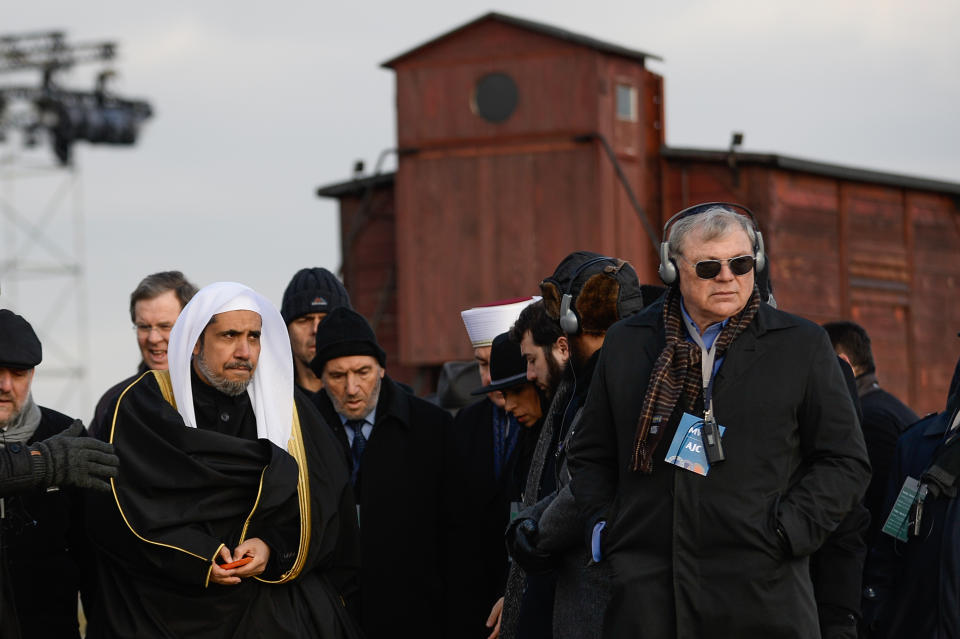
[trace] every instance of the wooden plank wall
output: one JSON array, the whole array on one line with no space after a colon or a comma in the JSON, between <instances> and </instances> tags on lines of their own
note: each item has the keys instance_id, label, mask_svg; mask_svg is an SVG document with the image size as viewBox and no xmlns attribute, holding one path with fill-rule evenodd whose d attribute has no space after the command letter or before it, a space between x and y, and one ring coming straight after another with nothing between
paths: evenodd
<instances>
[{"instance_id":1,"label":"wooden plank wall","mask_svg":"<svg viewBox=\"0 0 960 639\"><path fill-rule=\"evenodd\" d=\"M398 318L400 358L408 365L429 365L472 356L459 315L462 309L510 297L538 294L538 285L569 252L582 249L622 257L649 269L652 258L650 243L600 143L576 141L577 136L597 132L610 140L641 204L651 201L646 185L662 140L662 85L638 61L606 55L596 50L491 20L475 25L396 62L398 144L416 150L400 157L396 183L396 255L398 267ZM507 72L518 85L519 101L515 113L503 123L487 123L469 108L476 80L490 72ZM638 122L616 121L616 83L627 83L638 89ZM649 130L657 133L652 144L647 138Z\"/></svg>"},{"instance_id":2,"label":"wooden plank wall","mask_svg":"<svg viewBox=\"0 0 960 639\"><path fill-rule=\"evenodd\" d=\"M352 306L370 322L381 346L387 354L387 370L391 377L412 385L419 392L430 392L436 386L436 371L430 369L424 370L404 364L400 356L400 338L397 317L396 273L397 269L394 191L390 187L374 189L369 205L363 207L363 194L340 198L341 242L344 258L343 281L351 299ZM347 247L348 236L355 226L359 229L351 246Z\"/></svg>"},{"instance_id":3,"label":"wooden plank wall","mask_svg":"<svg viewBox=\"0 0 960 639\"><path fill-rule=\"evenodd\" d=\"M847 318L862 324L871 336L880 383L920 414L941 410L960 349L957 333L960 328L960 208L951 196L782 170L762 165L741 167L737 185L728 167L719 163L669 160L665 164L663 217L699 201L726 199L748 205L757 215L763 229L778 306L818 323Z\"/></svg>"}]
</instances>

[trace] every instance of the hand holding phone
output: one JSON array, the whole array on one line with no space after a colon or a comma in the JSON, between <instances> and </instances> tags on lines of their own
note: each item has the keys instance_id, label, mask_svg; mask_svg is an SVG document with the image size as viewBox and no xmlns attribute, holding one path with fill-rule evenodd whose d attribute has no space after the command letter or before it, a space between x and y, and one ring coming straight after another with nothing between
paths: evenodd
<instances>
[{"instance_id":1,"label":"hand holding phone","mask_svg":"<svg viewBox=\"0 0 960 639\"><path fill-rule=\"evenodd\" d=\"M219 567L224 570L227 570L240 567L249 563L255 558L251 556L247 556L237 560L229 563L223 564L219 564Z\"/></svg>"}]
</instances>

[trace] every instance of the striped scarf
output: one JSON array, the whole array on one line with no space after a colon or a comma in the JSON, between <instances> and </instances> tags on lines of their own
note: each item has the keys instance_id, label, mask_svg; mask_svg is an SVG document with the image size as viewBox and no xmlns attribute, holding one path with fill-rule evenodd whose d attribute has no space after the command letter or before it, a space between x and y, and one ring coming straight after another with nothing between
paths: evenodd
<instances>
[{"instance_id":1,"label":"striped scarf","mask_svg":"<svg viewBox=\"0 0 960 639\"><path fill-rule=\"evenodd\" d=\"M666 294L663 309L666 344L656 361L650 376L641 414L638 422L631 468L648 474L652 472L652 456L681 395L687 398L686 411L691 412L702 388L701 357L701 348L687 339L687 331L683 320L681 306L681 296L677 287L671 287ZM756 314L761 301L756 286L747 304L740 313L732 318L722 330L715 343L717 356L722 356L729 346L752 321Z\"/></svg>"}]
</instances>

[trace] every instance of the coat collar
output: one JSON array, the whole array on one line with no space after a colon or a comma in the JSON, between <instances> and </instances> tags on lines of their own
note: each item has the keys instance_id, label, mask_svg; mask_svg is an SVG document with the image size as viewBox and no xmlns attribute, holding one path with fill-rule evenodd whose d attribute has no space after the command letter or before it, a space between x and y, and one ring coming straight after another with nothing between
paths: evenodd
<instances>
[{"instance_id":1,"label":"coat collar","mask_svg":"<svg viewBox=\"0 0 960 639\"><path fill-rule=\"evenodd\" d=\"M946 409L942 413L936 414L934 419L931 419L930 423L923 433L925 437L935 437L942 438L951 425L960 407L960 391L948 398Z\"/></svg>"},{"instance_id":2,"label":"coat collar","mask_svg":"<svg viewBox=\"0 0 960 639\"><path fill-rule=\"evenodd\" d=\"M798 325L800 319L795 316L761 303L753 321L731 344L717 378L718 383L724 379L737 379L751 368L755 361L766 353L766 349L761 338L768 333L792 327ZM660 298L641 312L624 320L627 325L655 329L661 338L654 340L647 340L645 346L649 358L655 361L664 346L662 313L664 298Z\"/></svg>"},{"instance_id":3,"label":"coat collar","mask_svg":"<svg viewBox=\"0 0 960 639\"><path fill-rule=\"evenodd\" d=\"M386 374L383 379L376 411L376 420L375 427L380 425L386 418L391 417L398 421L405 428L409 428L411 420L410 398L404 390Z\"/></svg>"},{"instance_id":4,"label":"coat collar","mask_svg":"<svg viewBox=\"0 0 960 639\"><path fill-rule=\"evenodd\" d=\"M740 336L737 341L749 332L757 336L761 336L767 332L791 327L798 324L798 318L788 313L775 309L767 304L762 303L759 307L756 317L749 327ZM658 328L663 328L662 318L664 297L661 298L640 312L624 320L627 325Z\"/></svg>"}]
</instances>

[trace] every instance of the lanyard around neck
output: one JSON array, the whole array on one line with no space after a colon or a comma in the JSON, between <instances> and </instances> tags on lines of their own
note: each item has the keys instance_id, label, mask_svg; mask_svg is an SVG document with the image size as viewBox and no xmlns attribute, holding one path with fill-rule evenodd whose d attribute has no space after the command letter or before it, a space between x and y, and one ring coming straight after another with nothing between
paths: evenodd
<instances>
[{"instance_id":1,"label":"lanyard around neck","mask_svg":"<svg viewBox=\"0 0 960 639\"><path fill-rule=\"evenodd\" d=\"M704 396L704 408L705 418L709 419L713 416L712 403L713 372L716 355L717 343L719 335L714 340L712 346L708 349L703 341L699 331L691 319L684 313L683 317L688 333L696 344L701 348L702 358L701 362L702 374L702 381Z\"/></svg>"}]
</instances>

